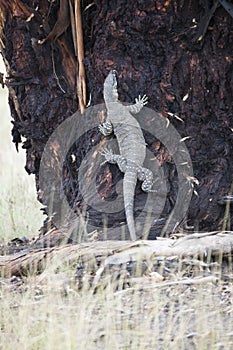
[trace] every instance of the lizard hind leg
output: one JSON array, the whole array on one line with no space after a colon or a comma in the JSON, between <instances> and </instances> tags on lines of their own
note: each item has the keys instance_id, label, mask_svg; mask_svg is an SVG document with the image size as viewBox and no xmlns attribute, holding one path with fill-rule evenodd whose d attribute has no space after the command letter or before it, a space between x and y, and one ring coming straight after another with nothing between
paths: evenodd
<instances>
[{"instance_id":1,"label":"lizard hind leg","mask_svg":"<svg viewBox=\"0 0 233 350\"><path fill-rule=\"evenodd\" d=\"M155 192L152 190L153 184L153 175L152 171L146 168L141 167L138 170L137 176L140 181L142 181L142 183L141 187L144 192Z\"/></svg>"},{"instance_id":2,"label":"lizard hind leg","mask_svg":"<svg viewBox=\"0 0 233 350\"><path fill-rule=\"evenodd\" d=\"M116 158L115 156L117 155L113 154L112 150L105 148L101 154L102 155L105 157L105 161L102 163L100 164L102 165L106 163L108 163L115 164L116 162Z\"/></svg>"},{"instance_id":3,"label":"lizard hind leg","mask_svg":"<svg viewBox=\"0 0 233 350\"><path fill-rule=\"evenodd\" d=\"M120 171L124 172L126 171L127 161L123 156L116 154L113 153L112 150L105 148L101 154L105 157L105 161L100 165L102 165L108 162L109 163L113 164L117 164L120 170Z\"/></svg>"}]
</instances>

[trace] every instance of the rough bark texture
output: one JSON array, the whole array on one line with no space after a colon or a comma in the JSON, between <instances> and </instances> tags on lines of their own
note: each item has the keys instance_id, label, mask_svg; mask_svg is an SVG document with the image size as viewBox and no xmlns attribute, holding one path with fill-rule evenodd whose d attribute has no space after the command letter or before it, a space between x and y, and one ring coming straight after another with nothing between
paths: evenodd
<instances>
[{"instance_id":1,"label":"rough bark texture","mask_svg":"<svg viewBox=\"0 0 233 350\"><path fill-rule=\"evenodd\" d=\"M169 270L174 264L173 268L178 269L182 267L182 259L184 259L183 264L198 266L204 268L210 268L212 262L217 262L221 264L224 258L224 263L222 267L227 266L232 263L233 238L232 234L225 232L221 233L213 232L204 234L193 234L177 240L166 238L160 238L154 241L139 241L135 242L109 241L102 242L84 243L77 245L66 245L61 247L42 249L33 249L33 246L29 246L21 252L0 257L0 274L2 277L17 276L41 273L49 266L54 270L66 263L76 266L78 260L77 269L89 270L92 269L92 274L100 277L101 274L104 270L113 271L116 266L120 271L126 267L132 271L143 274L145 268L151 271L157 271L159 266L163 265L166 271L166 263L162 260L170 257L170 265L168 258ZM195 260L189 261L190 257Z\"/></svg>"},{"instance_id":2,"label":"rough bark texture","mask_svg":"<svg viewBox=\"0 0 233 350\"><path fill-rule=\"evenodd\" d=\"M92 105L103 102L102 92L104 79L110 69L117 69L120 81L119 92L121 102L131 102L140 92L149 96L149 107L168 117L182 137L188 137L186 144L190 153L194 169L194 175L199 181L196 191L198 196L194 195L188 213L188 226L197 223L202 230L221 229L226 205L219 204L221 196L228 194L231 188L233 168L232 131L233 126L232 105L232 64L233 20L228 12L220 5L215 7L217 1L197 0L182 1L122 0L113 1L95 0L82 2L82 9L87 83ZM37 42L49 34L55 23L59 7L59 1L0 0L1 45L4 58L7 65L7 83L10 93L9 101L14 122L13 139L17 146L23 136L27 138L23 145L27 153L26 171L36 175L37 189L40 160L47 140L58 125L77 110L76 81L76 62L70 26L55 42L48 41L41 45ZM94 142L99 143L100 137L96 127L78 140L67 156L64 166L64 189L71 207L82 208L83 204L77 181L78 170L83 158ZM174 205L177 195L177 176L171 156L160 142L145 134L148 145L160 162L167 176L170 187L162 217L165 222ZM115 198L115 185L121 176L117 168L106 166L98 176L101 195L107 199ZM110 225L124 221L124 210L116 215L109 216L108 220ZM93 221L101 227L103 220L101 215L88 209ZM161 220L160 225L154 224L149 237L153 238L161 233ZM145 199L138 188L135 212L139 209ZM76 155L76 162L72 161L70 154ZM207 18L214 6L216 10Z\"/></svg>"}]
</instances>

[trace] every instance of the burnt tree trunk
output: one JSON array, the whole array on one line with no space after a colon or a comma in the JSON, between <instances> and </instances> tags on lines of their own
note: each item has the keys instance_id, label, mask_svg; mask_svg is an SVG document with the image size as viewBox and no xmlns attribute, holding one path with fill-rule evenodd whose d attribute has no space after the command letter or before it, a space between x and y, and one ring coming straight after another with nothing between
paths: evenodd
<instances>
[{"instance_id":1,"label":"burnt tree trunk","mask_svg":"<svg viewBox=\"0 0 233 350\"><path fill-rule=\"evenodd\" d=\"M185 220L188 226L198 225L200 230L213 230L232 227L231 208L226 202L226 195L231 194L233 163L232 141L233 137L232 94L232 32L233 24L231 3L226 1L207 0L171 1L136 0L122 1L84 0L81 7L84 47L84 61L87 83L87 96L91 96L91 105L103 103L103 83L109 69L116 69L119 76L119 95L122 102L130 103L140 94L147 94L149 101L148 107L159 112L164 118L168 118L182 138L187 138L185 142L191 157L196 181L195 191ZM43 191L39 191L39 171L41 159L47 141L60 124L78 110L77 81L77 57L71 27L74 1L16 0L0 0L0 44L7 70L6 84L9 90L9 102L14 123L12 135L17 148L23 135L27 140L22 143L27 155L26 170L29 174L35 174L39 200L43 201ZM103 218L102 212L85 205L79 185L78 177L81 164L87 153L93 146L99 144L101 137L96 126L89 125L89 130L76 141L68 151L62 169L63 191L71 208L78 212L85 210L89 216L90 227L102 227L107 222L107 226L114 226L125 220L123 210ZM166 201L160 219L153 223L149 238L153 238L161 233L177 198L177 172L172 156L161 142L145 132L146 142L165 173L168 188ZM122 176L117 167L105 165L96 177L100 197L110 201L116 197L116 184ZM142 209L145 198L138 185L135 203L135 213ZM81 114L77 114L77 126L88 122L88 115L83 119ZM111 238L119 238L121 234L118 226L113 234ZM50 214L60 217L59 211L50 208ZM64 19L57 22L60 5ZM100 115L96 111L96 124L102 120ZM64 139L53 145L55 152ZM55 160L51 167L58 167L60 163Z\"/></svg>"}]
</instances>

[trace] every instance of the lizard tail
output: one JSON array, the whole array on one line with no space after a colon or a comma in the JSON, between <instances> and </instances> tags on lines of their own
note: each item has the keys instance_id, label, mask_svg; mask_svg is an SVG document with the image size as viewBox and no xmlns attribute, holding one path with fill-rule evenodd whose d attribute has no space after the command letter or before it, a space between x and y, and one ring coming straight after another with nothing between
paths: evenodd
<instances>
[{"instance_id":1,"label":"lizard tail","mask_svg":"<svg viewBox=\"0 0 233 350\"><path fill-rule=\"evenodd\" d=\"M126 218L128 227L130 234L131 240L136 240L136 235L134 217L133 211L134 207L134 203L135 189L137 181L137 173L136 173L132 171L126 171L124 175L123 184L123 191L125 210Z\"/></svg>"}]
</instances>

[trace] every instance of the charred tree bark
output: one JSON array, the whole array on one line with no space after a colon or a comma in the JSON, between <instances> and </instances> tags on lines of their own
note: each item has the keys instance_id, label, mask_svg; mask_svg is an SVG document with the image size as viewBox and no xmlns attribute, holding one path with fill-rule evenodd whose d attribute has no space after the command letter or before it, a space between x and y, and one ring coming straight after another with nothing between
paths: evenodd
<instances>
[{"instance_id":1,"label":"charred tree bark","mask_svg":"<svg viewBox=\"0 0 233 350\"><path fill-rule=\"evenodd\" d=\"M91 96L91 105L104 102L102 92L104 79L110 69L116 69L119 73L120 84L119 89L120 101L130 103L140 92L149 96L149 106L170 120L186 143L191 157L195 176L199 182L189 208L187 222L189 226L197 224L201 230L212 230L221 229L227 222L228 228L232 228L231 207L226 211L226 195L230 194L233 168L232 131L233 126L232 105L232 28L233 22L230 2L205 0L191 1L154 1L150 0L140 1L88 1L84 0L81 9L83 24L85 66L87 81L87 96ZM14 122L12 133L17 148L23 135L26 139L23 144L27 154L26 171L35 174L37 187L39 192L39 168L42 154L48 139L56 128L79 108L76 83L77 71L76 50L70 24L75 1L15 0L0 0L1 49L7 68L7 77L6 84L9 90L9 101ZM101 140L96 127L91 130L75 143L68 153L63 168L63 188L71 208L82 210L84 206L78 182L78 173L81 162L92 146ZM147 144L161 164L167 177L169 189L164 209L159 222L155 222L149 238L153 238L159 234L173 207L177 197L177 176L172 156L160 142L145 134ZM122 176L116 167L105 167L98 176L99 191L106 200L116 197L114 185ZM69 18L50 40L40 43L46 38L54 27L58 16L59 6L68 7ZM101 214L86 207L95 226L101 227L104 221ZM108 217L109 226L124 220L124 209L120 213ZM138 188L139 197L135 202L135 211L140 210L145 199ZM225 212L230 216L224 219ZM115 239L119 234L119 227L116 234ZM42 200L43 194L38 196Z\"/></svg>"}]
</instances>

